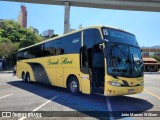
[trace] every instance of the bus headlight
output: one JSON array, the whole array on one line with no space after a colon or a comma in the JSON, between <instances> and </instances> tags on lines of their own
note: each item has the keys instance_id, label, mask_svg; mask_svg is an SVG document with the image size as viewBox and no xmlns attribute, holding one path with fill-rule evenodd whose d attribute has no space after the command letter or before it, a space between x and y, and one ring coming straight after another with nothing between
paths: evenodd
<instances>
[{"instance_id":1,"label":"bus headlight","mask_svg":"<svg viewBox=\"0 0 160 120\"><path fill-rule=\"evenodd\" d=\"M121 86L121 84L117 82L109 81L108 80L108 84L112 85L113 86Z\"/></svg>"}]
</instances>

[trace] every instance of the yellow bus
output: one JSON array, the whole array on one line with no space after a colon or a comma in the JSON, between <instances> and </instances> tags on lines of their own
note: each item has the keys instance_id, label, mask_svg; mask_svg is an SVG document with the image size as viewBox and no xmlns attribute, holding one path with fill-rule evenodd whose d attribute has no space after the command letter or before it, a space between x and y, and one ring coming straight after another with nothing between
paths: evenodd
<instances>
[{"instance_id":1,"label":"yellow bus","mask_svg":"<svg viewBox=\"0 0 160 120\"><path fill-rule=\"evenodd\" d=\"M107 96L113 96L133 94L141 93L144 87L143 74L143 62L140 48L137 42L135 35L126 31L117 28L105 26L92 26L87 28L72 32L64 35L49 39L34 45L18 50L17 57L17 73L18 78L23 79L24 82L29 83L32 81L34 82L38 82L60 87L66 88L73 94L77 96L80 92L86 94L99 94Z\"/></svg>"}]
</instances>

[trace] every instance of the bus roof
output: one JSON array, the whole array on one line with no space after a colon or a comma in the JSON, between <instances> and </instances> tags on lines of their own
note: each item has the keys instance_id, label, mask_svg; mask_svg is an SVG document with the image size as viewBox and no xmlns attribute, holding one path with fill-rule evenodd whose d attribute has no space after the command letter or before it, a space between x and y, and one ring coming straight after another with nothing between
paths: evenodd
<instances>
[{"instance_id":1,"label":"bus roof","mask_svg":"<svg viewBox=\"0 0 160 120\"><path fill-rule=\"evenodd\" d=\"M52 40L54 40L68 35L82 31L90 28L98 28L99 29L103 27L114 29L126 32L130 34L135 35L131 33L122 29L111 26L99 25L95 26L92 26L81 29L67 33L53 38L50 38L41 42L31 45L27 47L22 48L17 51L19 51L32 47L38 45L48 42Z\"/></svg>"}]
</instances>

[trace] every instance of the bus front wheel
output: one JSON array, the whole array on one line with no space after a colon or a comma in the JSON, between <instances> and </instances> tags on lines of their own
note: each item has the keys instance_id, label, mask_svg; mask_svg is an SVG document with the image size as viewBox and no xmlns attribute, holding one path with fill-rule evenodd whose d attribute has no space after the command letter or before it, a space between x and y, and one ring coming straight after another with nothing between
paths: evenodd
<instances>
[{"instance_id":1,"label":"bus front wheel","mask_svg":"<svg viewBox=\"0 0 160 120\"><path fill-rule=\"evenodd\" d=\"M80 94L79 93L79 86L78 79L74 76L73 76L69 78L68 90L69 90L71 94L76 95Z\"/></svg>"}]
</instances>

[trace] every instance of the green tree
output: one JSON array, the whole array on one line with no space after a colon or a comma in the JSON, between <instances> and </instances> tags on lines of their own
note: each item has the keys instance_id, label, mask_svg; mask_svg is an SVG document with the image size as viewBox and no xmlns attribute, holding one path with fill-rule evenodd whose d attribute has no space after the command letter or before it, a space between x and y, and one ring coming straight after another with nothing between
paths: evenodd
<instances>
[{"instance_id":1,"label":"green tree","mask_svg":"<svg viewBox=\"0 0 160 120\"><path fill-rule=\"evenodd\" d=\"M155 59L159 62L160 62L160 57L158 56L157 56L153 55L155 56L151 56Z\"/></svg>"},{"instance_id":2,"label":"green tree","mask_svg":"<svg viewBox=\"0 0 160 120\"><path fill-rule=\"evenodd\" d=\"M58 34L54 34L50 37L53 38L59 36Z\"/></svg>"},{"instance_id":3,"label":"green tree","mask_svg":"<svg viewBox=\"0 0 160 120\"><path fill-rule=\"evenodd\" d=\"M42 37L34 33L29 29L22 28L18 23L12 20L6 20L1 24L0 29L0 58L5 58L10 64L10 66L13 66L15 64L16 60L16 54L17 50L23 47L26 47L36 43L42 41Z\"/></svg>"},{"instance_id":4,"label":"green tree","mask_svg":"<svg viewBox=\"0 0 160 120\"><path fill-rule=\"evenodd\" d=\"M3 40L8 39L12 42L15 43L16 42L20 42L21 33L20 35L19 30L23 28L16 22L12 20L5 20L2 24L2 29L1 27L0 34L1 38L5 38L0 40L2 41L0 42L3 42Z\"/></svg>"},{"instance_id":5,"label":"green tree","mask_svg":"<svg viewBox=\"0 0 160 120\"><path fill-rule=\"evenodd\" d=\"M30 46L28 45L33 45L34 44L42 41L42 37L34 33L29 29L25 29L24 31L24 29L19 32L22 33L23 35L21 38L19 46L20 48Z\"/></svg>"},{"instance_id":6,"label":"green tree","mask_svg":"<svg viewBox=\"0 0 160 120\"><path fill-rule=\"evenodd\" d=\"M0 43L0 58L5 58L7 61L9 67L15 64L16 62L16 53L18 49L16 45L11 42L2 42L4 43Z\"/></svg>"}]
</instances>

